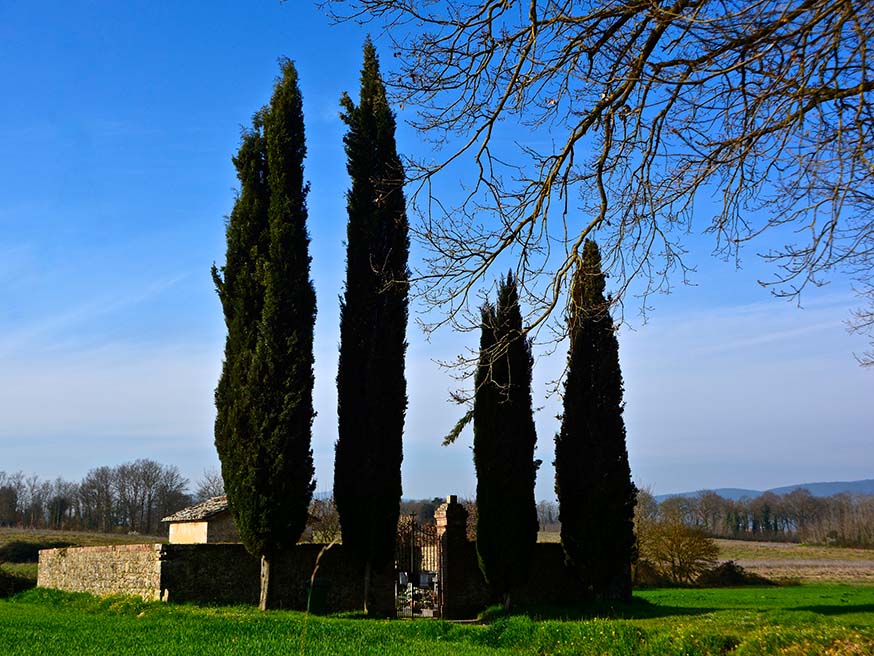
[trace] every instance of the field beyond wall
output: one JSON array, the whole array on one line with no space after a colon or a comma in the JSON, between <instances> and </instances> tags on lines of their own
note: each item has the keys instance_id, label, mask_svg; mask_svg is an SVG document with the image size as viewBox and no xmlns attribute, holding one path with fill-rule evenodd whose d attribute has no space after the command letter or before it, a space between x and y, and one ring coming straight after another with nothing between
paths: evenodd
<instances>
[{"instance_id":1,"label":"field beyond wall","mask_svg":"<svg viewBox=\"0 0 874 656\"><path fill-rule=\"evenodd\" d=\"M778 542L762 542L721 539L716 539L720 562L732 560L749 572L780 582L815 584L826 583L874 585L874 549L851 548ZM559 533L540 532L539 537L540 542L560 542Z\"/></svg>"}]
</instances>

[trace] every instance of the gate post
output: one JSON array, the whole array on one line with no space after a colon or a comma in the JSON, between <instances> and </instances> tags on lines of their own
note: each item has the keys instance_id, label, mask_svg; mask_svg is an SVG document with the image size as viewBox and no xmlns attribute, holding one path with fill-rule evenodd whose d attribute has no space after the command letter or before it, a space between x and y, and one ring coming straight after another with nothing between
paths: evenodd
<instances>
[{"instance_id":1,"label":"gate post","mask_svg":"<svg viewBox=\"0 0 874 656\"><path fill-rule=\"evenodd\" d=\"M440 505L435 512L435 521L437 529L437 535L441 545L441 565L439 575L440 595L440 617L451 619L458 615L457 607L459 602L463 603L458 597L464 586L464 552L467 547L466 527L468 512L458 501L456 495L447 496L446 503Z\"/></svg>"}]
</instances>

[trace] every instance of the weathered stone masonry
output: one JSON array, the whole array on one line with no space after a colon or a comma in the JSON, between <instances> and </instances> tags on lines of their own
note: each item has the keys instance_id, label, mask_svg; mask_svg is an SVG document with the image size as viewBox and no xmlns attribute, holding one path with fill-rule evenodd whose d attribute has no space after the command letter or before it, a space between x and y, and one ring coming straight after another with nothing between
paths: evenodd
<instances>
[{"instance_id":1,"label":"weathered stone masonry","mask_svg":"<svg viewBox=\"0 0 874 656\"><path fill-rule=\"evenodd\" d=\"M474 617L489 605L501 601L492 595L479 567L475 543L466 538L467 511L458 503L456 497L449 497L446 504L441 505L434 514L438 533L442 541L441 597L442 617L449 619L462 619ZM533 552L526 582L513 592L514 603L525 604L577 603L585 599L585 590L574 573L565 563L565 556L561 545L557 543L537 543Z\"/></svg>"},{"instance_id":2,"label":"weathered stone masonry","mask_svg":"<svg viewBox=\"0 0 874 656\"><path fill-rule=\"evenodd\" d=\"M120 594L140 596L144 599L221 604L258 604L261 564L239 544L145 544L42 550L40 554L38 586L70 591L80 591L99 595ZM272 566L278 605L286 609L305 610L309 601L311 611L319 613L358 610L363 606L363 574L341 545L301 544L276 556ZM441 542L439 603L445 618L473 618L489 604L495 602L478 566L475 544L466 538L467 511L451 496L436 512L437 533ZM565 564L563 551L560 544L536 544L527 581L513 593L514 603L571 603L583 600L585 591L572 571ZM380 614L389 615L394 613L394 570L373 574L374 603L370 607Z\"/></svg>"},{"instance_id":3,"label":"weathered stone masonry","mask_svg":"<svg viewBox=\"0 0 874 656\"><path fill-rule=\"evenodd\" d=\"M147 600L160 600L161 590L162 551L165 545L155 544L126 545L41 550L37 582L40 587L53 588L66 591L86 592L98 595L121 594L139 596Z\"/></svg>"},{"instance_id":4,"label":"weathered stone masonry","mask_svg":"<svg viewBox=\"0 0 874 656\"><path fill-rule=\"evenodd\" d=\"M42 550L40 554L38 586L101 595L118 594L135 595L147 600L167 600L177 602L200 602L224 604L258 604L260 563L239 544L148 544L107 547L89 547ZM277 556L273 564L278 606L289 609L305 610L309 601L313 612L337 612L361 609L363 601L363 576L344 553L342 545L335 545L327 549L318 544L301 544ZM377 604L386 613L392 612L394 603L393 570L376 576L372 583ZM317 571L315 566L321 552Z\"/></svg>"}]
</instances>

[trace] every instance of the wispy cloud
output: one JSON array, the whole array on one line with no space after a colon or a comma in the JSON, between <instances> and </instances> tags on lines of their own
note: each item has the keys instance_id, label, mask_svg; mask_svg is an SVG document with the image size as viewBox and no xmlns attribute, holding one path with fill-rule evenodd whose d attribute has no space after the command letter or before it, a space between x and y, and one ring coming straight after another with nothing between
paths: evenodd
<instances>
[{"instance_id":1,"label":"wispy cloud","mask_svg":"<svg viewBox=\"0 0 874 656\"><path fill-rule=\"evenodd\" d=\"M650 323L634 331L622 330L621 342L635 354L640 348L655 362L662 362L661 353L673 352L673 345L680 345L685 356L681 362L697 367L697 358L718 356L729 357L759 357L768 349L767 359L773 362L780 358L795 359L801 356L792 348L802 341L811 347L803 357L818 356L827 351L837 358L844 354L849 365L852 359L852 338L848 337L844 322L856 300L852 294L839 293L812 297L801 307L776 300L751 304L712 306L696 310L679 312L664 317L656 315ZM651 344L665 344L666 349L653 350L647 347Z\"/></svg>"},{"instance_id":2,"label":"wispy cloud","mask_svg":"<svg viewBox=\"0 0 874 656\"><path fill-rule=\"evenodd\" d=\"M40 315L27 321L0 337L0 358L6 358L13 355L32 354L39 351L55 349L58 344L65 344L67 349L73 350L75 343L74 337L76 330L100 320L104 320L114 314L151 300L177 285L188 274L178 274L152 282L130 293L117 292L110 295L102 295L71 305L56 313Z\"/></svg>"},{"instance_id":3,"label":"wispy cloud","mask_svg":"<svg viewBox=\"0 0 874 656\"><path fill-rule=\"evenodd\" d=\"M199 433L211 427L212 393L221 363L219 345L206 345L200 348L115 344L81 352L76 359L62 360L43 358L10 364L4 367L0 385L4 421L0 427L0 435L6 438L72 435L154 437Z\"/></svg>"},{"instance_id":4,"label":"wispy cloud","mask_svg":"<svg viewBox=\"0 0 874 656\"><path fill-rule=\"evenodd\" d=\"M711 346L700 347L693 350L692 354L698 356L710 354L719 354L733 352L744 351L752 347L776 343L826 331L840 330L844 324L837 320L829 320L810 324L806 324L792 328L782 328L778 326L764 326L765 332L756 335L738 336L731 340L716 343Z\"/></svg>"}]
</instances>

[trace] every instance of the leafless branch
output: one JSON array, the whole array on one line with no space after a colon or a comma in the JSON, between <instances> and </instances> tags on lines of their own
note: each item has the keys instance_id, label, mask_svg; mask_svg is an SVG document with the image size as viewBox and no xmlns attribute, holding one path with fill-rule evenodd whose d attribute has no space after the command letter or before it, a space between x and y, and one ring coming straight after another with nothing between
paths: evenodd
<instances>
[{"instance_id":1,"label":"leafless branch","mask_svg":"<svg viewBox=\"0 0 874 656\"><path fill-rule=\"evenodd\" d=\"M396 104L417 109L414 124L438 151L436 159L411 162L408 168L421 221L416 233L430 254L417 276L418 293L441 314L429 327L447 324L474 327L480 290L512 261L532 330L548 325L560 332L569 286L585 238L596 236L617 304L631 291L646 299L687 275L683 244L690 231L711 233L716 255L735 259L742 244L771 232L770 242L785 244L762 253L774 266L774 276L762 282L782 296L798 296L807 286L821 284L839 272L855 279L867 309L859 310L854 329L872 335L874 244L874 77L866 46L874 31L874 5L864 0L663 0L333 0L323 4L336 18L376 22L394 42L397 69L390 82ZM464 157L475 165L459 202L447 206L436 197L437 177L449 178Z\"/></svg>"}]
</instances>

